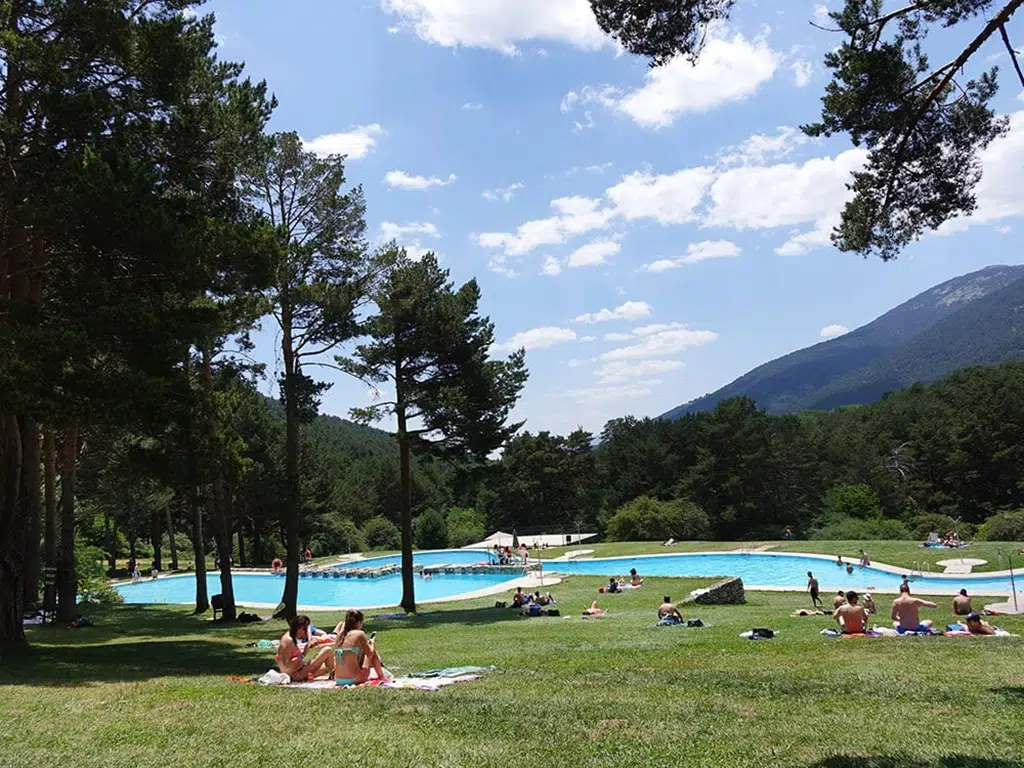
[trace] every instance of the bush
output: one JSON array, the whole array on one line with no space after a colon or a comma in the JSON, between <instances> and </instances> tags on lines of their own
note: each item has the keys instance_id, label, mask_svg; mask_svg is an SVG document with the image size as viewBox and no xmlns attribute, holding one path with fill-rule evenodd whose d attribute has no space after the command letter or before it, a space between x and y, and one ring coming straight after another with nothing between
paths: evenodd
<instances>
[{"instance_id":1,"label":"bush","mask_svg":"<svg viewBox=\"0 0 1024 768\"><path fill-rule=\"evenodd\" d=\"M813 540L905 540L909 538L909 533L906 527L899 521L880 518L867 520L861 519L834 517L829 517L820 522L818 527L814 528L810 531L809 538Z\"/></svg>"},{"instance_id":2,"label":"bush","mask_svg":"<svg viewBox=\"0 0 1024 768\"><path fill-rule=\"evenodd\" d=\"M76 541L75 554L75 565L78 582L78 593L81 600L110 604L119 604L124 602L122 595L107 582L104 563L105 554L103 550L97 547L87 545L80 541Z\"/></svg>"},{"instance_id":3,"label":"bush","mask_svg":"<svg viewBox=\"0 0 1024 768\"><path fill-rule=\"evenodd\" d=\"M414 540L418 549L443 549L448 547L448 535L444 516L435 510L427 509L414 520Z\"/></svg>"},{"instance_id":4,"label":"bush","mask_svg":"<svg viewBox=\"0 0 1024 768\"><path fill-rule=\"evenodd\" d=\"M378 516L367 521L361 529L367 550L394 550L400 548L400 532L397 526L386 518Z\"/></svg>"},{"instance_id":5,"label":"bush","mask_svg":"<svg viewBox=\"0 0 1024 768\"><path fill-rule=\"evenodd\" d=\"M646 496L642 496L622 506L605 524L605 533L610 540L625 541L662 541L672 538L679 540L707 539L710 532L710 520L704 511L695 504L687 500L664 502Z\"/></svg>"},{"instance_id":6,"label":"bush","mask_svg":"<svg viewBox=\"0 0 1024 768\"><path fill-rule=\"evenodd\" d=\"M975 534L977 529L974 525L957 520L947 515L936 513L924 513L910 518L909 525L911 538L915 540L926 540L930 533L937 533L940 537L950 530L956 531L963 538L972 538Z\"/></svg>"},{"instance_id":7,"label":"bush","mask_svg":"<svg viewBox=\"0 0 1024 768\"><path fill-rule=\"evenodd\" d=\"M1024 509L1013 511L1001 512L989 518L978 529L978 538L985 541L1024 541Z\"/></svg>"},{"instance_id":8,"label":"bush","mask_svg":"<svg viewBox=\"0 0 1024 768\"><path fill-rule=\"evenodd\" d=\"M315 557L353 552L362 552L366 547L365 538L353 521L346 517L325 516L319 523L318 530L312 537L309 544L309 548Z\"/></svg>"},{"instance_id":9,"label":"bush","mask_svg":"<svg viewBox=\"0 0 1024 768\"><path fill-rule=\"evenodd\" d=\"M178 555L180 561L193 554L193 545L191 539L185 534L180 532L176 532L175 537L175 543ZM169 535L165 532L162 537L162 555L169 560L170 556L170 540Z\"/></svg>"},{"instance_id":10,"label":"bush","mask_svg":"<svg viewBox=\"0 0 1024 768\"><path fill-rule=\"evenodd\" d=\"M472 508L454 508L449 509L446 522L448 546L453 547L461 547L479 542L485 537L485 515Z\"/></svg>"},{"instance_id":11,"label":"bush","mask_svg":"<svg viewBox=\"0 0 1024 768\"><path fill-rule=\"evenodd\" d=\"M844 519L849 518L867 520L882 518L882 512L879 501L878 494L869 486L861 484L855 485L840 484L828 490L825 501L825 516L830 519Z\"/></svg>"}]
</instances>

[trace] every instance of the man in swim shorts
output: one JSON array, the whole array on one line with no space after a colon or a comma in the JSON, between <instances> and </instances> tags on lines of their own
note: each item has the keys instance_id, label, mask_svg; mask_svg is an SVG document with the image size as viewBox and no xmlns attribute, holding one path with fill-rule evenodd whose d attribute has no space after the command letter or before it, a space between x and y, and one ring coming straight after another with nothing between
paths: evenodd
<instances>
[{"instance_id":1,"label":"man in swim shorts","mask_svg":"<svg viewBox=\"0 0 1024 768\"><path fill-rule=\"evenodd\" d=\"M961 589L958 595L953 600L954 615L961 616L967 616L973 613L973 610L970 598L968 597L966 589Z\"/></svg>"},{"instance_id":2,"label":"man in swim shorts","mask_svg":"<svg viewBox=\"0 0 1024 768\"><path fill-rule=\"evenodd\" d=\"M819 595L819 583L811 571L807 571L808 581L807 589L810 594L814 607L818 607L821 603Z\"/></svg>"},{"instance_id":3,"label":"man in swim shorts","mask_svg":"<svg viewBox=\"0 0 1024 768\"><path fill-rule=\"evenodd\" d=\"M658 617L660 621L670 620L676 623L682 623L682 617L676 606L671 601L671 597L667 595L663 597L663 602L658 610Z\"/></svg>"},{"instance_id":4,"label":"man in swim shorts","mask_svg":"<svg viewBox=\"0 0 1024 768\"><path fill-rule=\"evenodd\" d=\"M846 603L837 607L833 614L841 628L842 634L862 634L867 630L868 614L864 607L858 604L858 596L856 592L850 590L846 595Z\"/></svg>"},{"instance_id":5,"label":"man in swim shorts","mask_svg":"<svg viewBox=\"0 0 1024 768\"><path fill-rule=\"evenodd\" d=\"M937 607L935 603L910 596L910 586L903 583L900 587L900 597L893 601L891 615L895 628L900 632L908 632L927 631L932 625L931 620L921 620L919 616L920 607L931 608Z\"/></svg>"}]
</instances>

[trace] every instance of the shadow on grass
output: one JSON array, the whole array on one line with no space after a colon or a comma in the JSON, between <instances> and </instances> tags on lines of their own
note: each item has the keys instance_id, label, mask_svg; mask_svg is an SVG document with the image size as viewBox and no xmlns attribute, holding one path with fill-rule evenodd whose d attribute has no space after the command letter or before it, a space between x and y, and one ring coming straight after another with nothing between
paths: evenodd
<instances>
[{"instance_id":1,"label":"shadow on grass","mask_svg":"<svg viewBox=\"0 0 1024 768\"><path fill-rule=\"evenodd\" d=\"M469 626L490 625L518 621L557 621L558 617L545 616L524 618L518 609L489 606L477 608L440 611L432 611L426 608L418 615L391 619L378 616L371 617L367 623L381 622L388 626L398 628L423 629L446 624L457 624Z\"/></svg>"},{"instance_id":2,"label":"shadow on grass","mask_svg":"<svg viewBox=\"0 0 1024 768\"><path fill-rule=\"evenodd\" d=\"M78 686L96 683L133 682L166 677L189 677L205 675L226 676L252 670L252 661L233 644L205 641L166 640L92 645L39 645L6 655L0 667L0 687L8 685Z\"/></svg>"},{"instance_id":3,"label":"shadow on grass","mask_svg":"<svg viewBox=\"0 0 1024 768\"><path fill-rule=\"evenodd\" d=\"M1007 699L1012 703L1024 703L1024 686L1005 686L990 689L992 693L1000 695Z\"/></svg>"},{"instance_id":4,"label":"shadow on grass","mask_svg":"<svg viewBox=\"0 0 1024 768\"><path fill-rule=\"evenodd\" d=\"M1022 768L1024 762L982 758L960 754L927 759L904 756L847 756L841 755L833 756L809 765L808 768Z\"/></svg>"}]
</instances>

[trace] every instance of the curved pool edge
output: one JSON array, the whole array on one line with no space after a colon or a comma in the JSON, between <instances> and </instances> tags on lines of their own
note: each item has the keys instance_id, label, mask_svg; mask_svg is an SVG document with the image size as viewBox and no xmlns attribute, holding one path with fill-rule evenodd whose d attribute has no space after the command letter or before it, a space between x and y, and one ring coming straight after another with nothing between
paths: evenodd
<instances>
[{"instance_id":1,"label":"curved pool edge","mask_svg":"<svg viewBox=\"0 0 1024 768\"><path fill-rule=\"evenodd\" d=\"M535 574L531 574L477 590L439 598L417 601L417 605L426 605L465 601L500 594L520 586L524 588L532 588L553 586L561 583L565 577L553 574ZM326 606L310 604L299 604L296 610L308 612L339 612L348 610L349 606ZM274 609L281 603L267 603L248 601L238 601L236 606L262 609ZM359 611L373 611L397 608L397 603L368 606L358 606ZM157 605L192 605L194 601L178 603L134 603L134 605L152 606ZM178 574L160 577L165 579L194 578L194 574Z\"/></svg>"},{"instance_id":2,"label":"curved pool edge","mask_svg":"<svg viewBox=\"0 0 1024 768\"><path fill-rule=\"evenodd\" d=\"M658 558L718 555L753 555L775 557L800 557L816 559L835 564L835 556L817 553L760 551L754 552L737 548L736 550L714 550L695 552L668 552L664 553L599 557L580 557L568 562L627 561ZM928 572L921 574L927 578L962 580L1010 577L1011 570L1001 570L999 571L988 571L966 574L948 574L937 572ZM903 575L911 576L920 572L879 562L873 561L868 568L902 576ZM1014 571L1014 575L1020 574L1024 585L1024 569ZM538 561L543 564L559 562L553 559ZM844 561L844 565L848 562L858 567L853 561Z\"/></svg>"}]
</instances>

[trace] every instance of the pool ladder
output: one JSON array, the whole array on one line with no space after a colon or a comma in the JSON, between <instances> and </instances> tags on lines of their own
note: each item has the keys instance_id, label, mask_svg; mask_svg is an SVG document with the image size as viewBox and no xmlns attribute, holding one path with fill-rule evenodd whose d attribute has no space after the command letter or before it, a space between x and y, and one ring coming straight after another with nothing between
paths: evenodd
<instances>
[{"instance_id":1,"label":"pool ladder","mask_svg":"<svg viewBox=\"0 0 1024 768\"><path fill-rule=\"evenodd\" d=\"M927 560L913 563L913 568L911 572L911 576L923 577L925 572L931 573L931 564Z\"/></svg>"}]
</instances>

